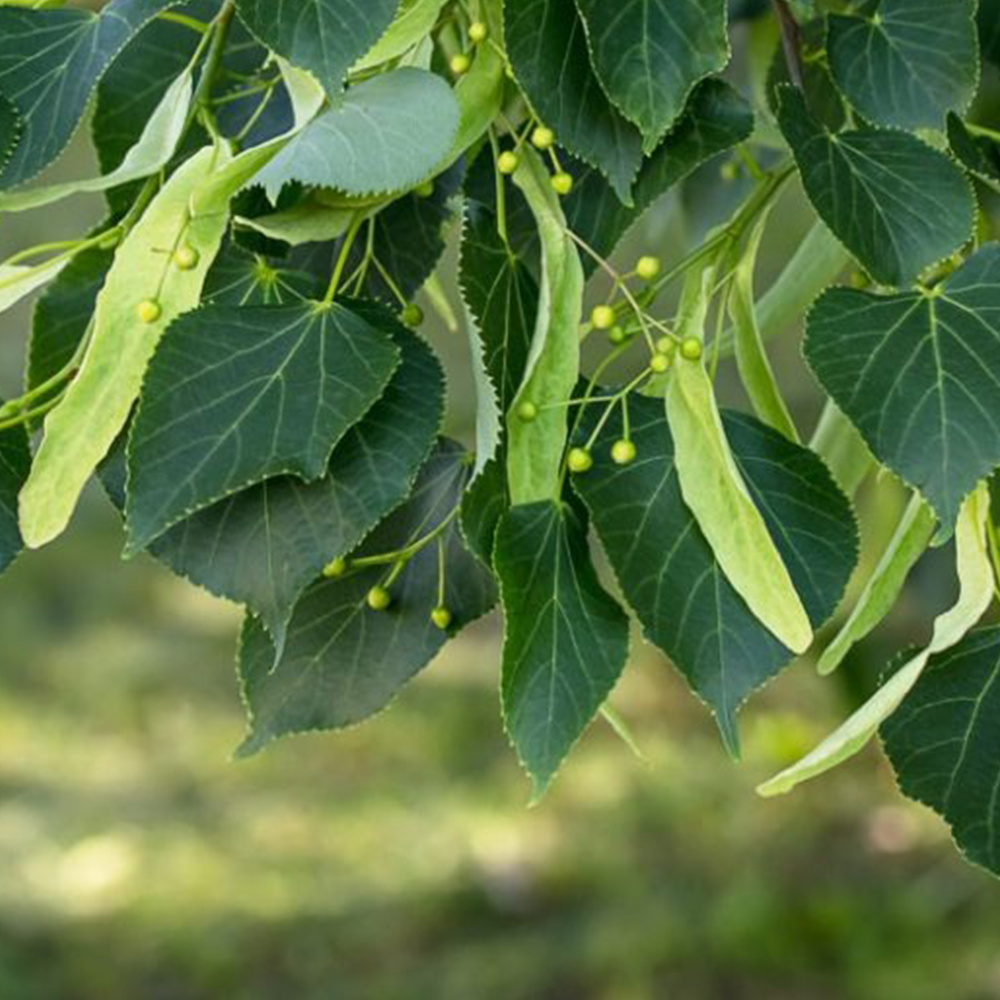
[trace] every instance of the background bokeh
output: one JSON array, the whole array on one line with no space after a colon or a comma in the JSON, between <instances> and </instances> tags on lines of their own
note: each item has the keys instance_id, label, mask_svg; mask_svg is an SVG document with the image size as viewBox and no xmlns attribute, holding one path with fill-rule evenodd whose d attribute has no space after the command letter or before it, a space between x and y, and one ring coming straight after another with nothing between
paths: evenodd
<instances>
[{"instance_id":1,"label":"background bokeh","mask_svg":"<svg viewBox=\"0 0 1000 1000\"><path fill-rule=\"evenodd\" d=\"M24 557L0 582L0 996L24 1000L355 998L588 998L968 1000L1000 998L1000 894L993 879L960 861L940 820L900 798L877 749L785 799L762 801L753 786L822 736L872 685L893 650L922 640L954 589L948 548L922 561L900 606L832 681L820 682L804 660L769 688L744 715L744 760L726 758L708 717L660 655L640 642L612 702L633 731L640 759L601 721L593 726L543 804L527 809L528 788L499 727L496 687L500 626L493 618L468 631L380 717L348 733L286 740L248 762L230 762L244 725L232 667L238 610L194 590L145 557L122 564L117 518L96 489L88 495L70 534L43 552ZM652 213L625 251L678 256L686 238L739 192L720 180L718 162ZM101 218L97 200L0 221L0 252L81 232ZM818 397L792 331L775 347L778 370L805 429L816 419ZM464 337L435 328L430 333L452 372L453 432L468 438L471 402ZM775 213L760 274L764 285L800 239L808 219L793 190ZM903 498L885 478L861 493L865 564L869 566ZM30 311L22 308L0 318L0 396L16 392ZM92 168L83 138L54 170L67 178ZM723 392L739 404L731 371L722 370Z\"/></svg>"}]
</instances>

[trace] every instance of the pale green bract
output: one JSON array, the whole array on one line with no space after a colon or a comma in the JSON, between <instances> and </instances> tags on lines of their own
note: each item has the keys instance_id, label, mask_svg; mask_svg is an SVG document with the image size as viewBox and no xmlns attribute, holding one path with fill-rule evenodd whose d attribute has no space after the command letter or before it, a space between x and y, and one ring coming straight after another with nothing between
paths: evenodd
<instances>
[{"instance_id":1,"label":"pale green bract","mask_svg":"<svg viewBox=\"0 0 1000 1000\"><path fill-rule=\"evenodd\" d=\"M212 169L227 165L228 155L223 148L206 147L179 168L120 247L96 304L93 335L78 376L70 385L62 401L45 420L45 436L20 497L20 525L26 546L37 548L56 538L67 526L82 489L122 429L138 395L145 369L166 327L178 315L198 305L205 276L221 244L228 219L228 204L232 191L217 187L212 199L199 198L200 191L213 185ZM187 244L198 253L198 264L187 271L174 266L171 250ZM143 323L138 314L139 303L145 300L158 302L160 313L154 322Z\"/></svg>"},{"instance_id":2,"label":"pale green bract","mask_svg":"<svg viewBox=\"0 0 1000 1000\"><path fill-rule=\"evenodd\" d=\"M702 363L679 359L667 383L666 410L675 448L675 460L683 495L730 583L758 618L783 644L796 653L805 652L813 638L812 626L785 565L733 459L720 418L711 381ZM705 268L700 308L692 308L677 331L681 336L700 336L705 320L708 288L714 279L714 268Z\"/></svg>"},{"instance_id":3,"label":"pale green bract","mask_svg":"<svg viewBox=\"0 0 1000 1000\"><path fill-rule=\"evenodd\" d=\"M936 619L930 644L889 678L876 693L841 726L798 762L758 787L760 795L769 796L787 793L802 782L827 771L848 759L862 749L876 733L880 725L891 716L918 681L930 658L957 644L976 624L986 611L993 598L995 582L986 539L986 523L989 513L989 491L982 483L963 505L957 528L957 569L960 587L959 598L955 605Z\"/></svg>"},{"instance_id":4,"label":"pale green bract","mask_svg":"<svg viewBox=\"0 0 1000 1000\"><path fill-rule=\"evenodd\" d=\"M357 60L351 69L351 73L360 73L402 56L420 43L434 26L447 0L403 0L396 17L376 44L361 58Z\"/></svg>"},{"instance_id":5,"label":"pale green bract","mask_svg":"<svg viewBox=\"0 0 1000 1000\"><path fill-rule=\"evenodd\" d=\"M561 205L550 185L547 172L539 156L526 148L514 179L533 212L540 233L543 261L537 320L523 380L506 418L509 444L507 466L512 503L519 504L558 499L563 452L567 435L567 410L561 404L570 398L579 374L579 336L584 278L578 251L567 233ZM518 408L526 401L544 405L536 419L527 423L517 417Z\"/></svg>"},{"instance_id":6,"label":"pale green bract","mask_svg":"<svg viewBox=\"0 0 1000 1000\"><path fill-rule=\"evenodd\" d=\"M835 637L827 646L817 664L820 674L830 674L836 669L853 646L879 624L894 604L913 565L927 549L934 531L936 520L930 508L919 494L914 494L907 506L889 542L849 617Z\"/></svg>"},{"instance_id":7,"label":"pale green bract","mask_svg":"<svg viewBox=\"0 0 1000 1000\"><path fill-rule=\"evenodd\" d=\"M12 306L35 290L55 278L69 262L70 256L61 255L39 265L0 265L0 313Z\"/></svg>"},{"instance_id":8,"label":"pale green bract","mask_svg":"<svg viewBox=\"0 0 1000 1000\"><path fill-rule=\"evenodd\" d=\"M76 194L101 192L149 176L167 165L174 153L186 125L193 95L192 73L188 69L173 82L149 120L138 142L128 153L120 166L110 173L94 178L57 184L28 190L0 193L0 212L21 212L47 205Z\"/></svg>"}]
</instances>

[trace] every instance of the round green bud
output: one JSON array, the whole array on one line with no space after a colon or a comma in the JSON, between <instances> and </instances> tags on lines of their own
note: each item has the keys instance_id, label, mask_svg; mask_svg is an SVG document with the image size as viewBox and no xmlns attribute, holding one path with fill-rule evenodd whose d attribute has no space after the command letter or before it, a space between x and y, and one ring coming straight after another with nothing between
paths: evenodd
<instances>
[{"instance_id":1,"label":"round green bud","mask_svg":"<svg viewBox=\"0 0 1000 1000\"><path fill-rule=\"evenodd\" d=\"M559 196L565 196L571 193L574 183L572 176L564 172L559 172L552 176L551 181L552 188Z\"/></svg>"},{"instance_id":2,"label":"round green bud","mask_svg":"<svg viewBox=\"0 0 1000 1000\"><path fill-rule=\"evenodd\" d=\"M736 180L739 173L739 169L737 164L730 160L723 164L720 169L720 175L723 181L732 182Z\"/></svg>"},{"instance_id":3,"label":"round green bud","mask_svg":"<svg viewBox=\"0 0 1000 1000\"><path fill-rule=\"evenodd\" d=\"M417 328L424 322L424 312L418 304L414 303L409 303L403 309L401 315L402 322L407 326L411 328Z\"/></svg>"},{"instance_id":4,"label":"round green bud","mask_svg":"<svg viewBox=\"0 0 1000 1000\"><path fill-rule=\"evenodd\" d=\"M657 353L650 359L649 366L654 373L661 374L666 373L671 368L671 358L663 354Z\"/></svg>"},{"instance_id":5,"label":"round green bud","mask_svg":"<svg viewBox=\"0 0 1000 1000\"><path fill-rule=\"evenodd\" d=\"M540 125L533 129L531 137L532 144L539 150L549 150L555 143L555 136L553 130L544 125Z\"/></svg>"},{"instance_id":6,"label":"round green bud","mask_svg":"<svg viewBox=\"0 0 1000 1000\"><path fill-rule=\"evenodd\" d=\"M446 607L440 606L433 609L431 613L431 620L436 627L443 631L447 630L452 623L453 617L451 611Z\"/></svg>"},{"instance_id":7,"label":"round green bud","mask_svg":"<svg viewBox=\"0 0 1000 1000\"><path fill-rule=\"evenodd\" d=\"M623 439L615 442L612 448L611 453L612 460L619 465L627 465L634 461L636 457L636 447L631 440Z\"/></svg>"},{"instance_id":8,"label":"round green bud","mask_svg":"<svg viewBox=\"0 0 1000 1000\"><path fill-rule=\"evenodd\" d=\"M174 262L179 269L186 271L194 269L200 261L200 254L196 249L190 246L183 246L178 248L174 255Z\"/></svg>"},{"instance_id":9,"label":"round green bud","mask_svg":"<svg viewBox=\"0 0 1000 1000\"><path fill-rule=\"evenodd\" d=\"M684 339L680 348L682 357L691 361L696 361L701 358L703 349L701 341L695 337L689 337Z\"/></svg>"},{"instance_id":10,"label":"round green bud","mask_svg":"<svg viewBox=\"0 0 1000 1000\"><path fill-rule=\"evenodd\" d=\"M501 174L510 175L516 171L520 163L520 159L517 153L508 150L501 153L497 159L497 166Z\"/></svg>"},{"instance_id":11,"label":"round green bud","mask_svg":"<svg viewBox=\"0 0 1000 1000\"><path fill-rule=\"evenodd\" d=\"M379 584L370 589L367 595L367 603L372 610L379 611L384 611L391 605L392 601L391 595L387 589Z\"/></svg>"},{"instance_id":12,"label":"round green bud","mask_svg":"<svg viewBox=\"0 0 1000 1000\"><path fill-rule=\"evenodd\" d=\"M641 280L652 281L660 274L662 266L660 259L654 256L648 255L641 257L638 261L636 267L636 273Z\"/></svg>"},{"instance_id":13,"label":"round green bud","mask_svg":"<svg viewBox=\"0 0 1000 1000\"><path fill-rule=\"evenodd\" d=\"M342 557L338 557L333 560L324 567L323 572L323 576L331 579L335 579L344 575L348 569L348 561Z\"/></svg>"},{"instance_id":14,"label":"round green bud","mask_svg":"<svg viewBox=\"0 0 1000 1000\"><path fill-rule=\"evenodd\" d=\"M159 303L151 299L142 301L137 308L137 313L141 322L145 324L152 324L158 321L162 315L162 309Z\"/></svg>"},{"instance_id":15,"label":"round green bud","mask_svg":"<svg viewBox=\"0 0 1000 1000\"><path fill-rule=\"evenodd\" d=\"M482 21L476 21L471 24L469 28L469 38L475 44L479 44L486 40L488 36L488 28Z\"/></svg>"},{"instance_id":16,"label":"round green bud","mask_svg":"<svg viewBox=\"0 0 1000 1000\"><path fill-rule=\"evenodd\" d=\"M676 342L674 338L666 335L658 339L656 346L657 352L668 357L672 357L676 349Z\"/></svg>"},{"instance_id":17,"label":"round green bud","mask_svg":"<svg viewBox=\"0 0 1000 1000\"><path fill-rule=\"evenodd\" d=\"M616 323L608 332L608 338L611 343L616 346L620 345L626 342L628 336L624 328L620 325Z\"/></svg>"},{"instance_id":18,"label":"round green bud","mask_svg":"<svg viewBox=\"0 0 1000 1000\"><path fill-rule=\"evenodd\" d=\"M418 186L414 189L414 193L421 198L429 198L434 195L435 188L435 184L433 180L429 179Z\"/></svg>"},{"instance_id":19,"label":"round green bud","mask_svg":"<svg viewBox=\"0 0 1000 1000\"><path fill-rule=\"evenodd\" d=\"M610 306L606 304L602 304L594 307L591 314L591 323L594 328L598 330L609 330L615 325L615 310Z\"/></svg>"},{"instance_id":20,"label":"round green bud","mask_svg":"<svg viewBox=\"0 0 1000 1000\"><path fill-rule=\"evenodd\" d=\"M538 415L538 409L535 403L529 401L525 401L519 405L517 412L518 418L524 422L529 423L535 420Z\"/></svg>"},{"instance_id":21,"label":"round green bud","mask_svg":"<svg viewBox=\"0 0 1000 1000\"><path fill-rule=\"evenodd\" d=\"M456 76L461 76L467 73L471 67L471 59L466 53L459 53L452 57L450 64L451 71Z\"/></svg>"},{"instance_id":22,"label":"round green bud","mask_svg":"<svg viewBox=\"0 0 1000 1000\"><path fill-rule=\"evenodd\" d=\"M571 472L576 473L584 473L590 470L593 465L593 459L589 451L583 448L576 447L570 450L567 459L567 465Z\"/></svg>"}]
</instances>

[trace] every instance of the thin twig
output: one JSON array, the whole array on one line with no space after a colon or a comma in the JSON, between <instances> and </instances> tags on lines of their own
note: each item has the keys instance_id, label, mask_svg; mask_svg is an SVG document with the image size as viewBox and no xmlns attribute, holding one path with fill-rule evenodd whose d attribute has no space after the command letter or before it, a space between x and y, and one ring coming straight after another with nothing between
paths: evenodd
<instances>
[{"instance_id":1,"label":"thin twig","mask_svg":"<svg viewBox=\"0 0 1000 1000\"><path fill-rule=\"evenodd\" d=\"M790 79L797 88L804 91L804 77L802 53L802 41L800 29L789 8L786 0L773 0L773 4L780 27L783 49Z\"/></svg>"}]
</instances>

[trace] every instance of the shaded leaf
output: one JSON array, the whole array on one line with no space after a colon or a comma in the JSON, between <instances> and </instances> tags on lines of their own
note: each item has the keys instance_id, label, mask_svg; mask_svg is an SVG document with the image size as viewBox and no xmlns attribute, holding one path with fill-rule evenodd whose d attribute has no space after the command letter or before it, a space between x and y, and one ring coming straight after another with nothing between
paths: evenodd
<instances>
[{"instance_id":1,"label":"shaded leaf","mask_svg":"<svg viewBox=\"0 0 1000 1000\"><path fill-rule=\"evenodd\" d=\"M626 600L638 616L647 639L664 651L714 713L728 748L738 751L736 714L747 698L792 660L794 653L780 643L752 612L728 580L711 547L683 500L675 459L674 445L661 400L629 397L630 430L639 458L629 466L617 466L610 457L611 445L623 435L622 419L618 407L596 441L593 470L574 478L574 488L585 502ZM850 504L816 455L748 416L725 410L721 420L737 466L787 568L815 629L833 614L857 561L858 535ZM589 437L601 409L590 406L578 439Z\"/></svg>"},{"instance_id":2,"label":"shaded leaf","mask_svg":"<svg viewBox=\"0 0 1000 1000\"><path fill-rule=\"evenodd\" d=\"M881 0L870 12L830 15L827 20L827 50L830 69L839 88L865 119L875 124L907 129L940 128L947 112L966 109L975 94L980 76L975 18L977 0L952 0L944 5L936 0Z\"/></svg>"},{"instance_id":3,"label":"shaded leaf","mask_svg":"<svg viewBox=\"0 0 1000 1000\"><path fill-rule=\"evenodd\" d=\"M209 272L204 285L203 303L232 306L291 304L320 296L323 290L321 282L311 274L286 268L259 254L253 254L230 242L222 250Z\"/></svg>"},{"instance_id":4,"label":"shaded leaf","mask_svg":"<svg viewBox=\"0 0 1000 1000\"><path fill-rule=\"evenodd\" d=\"M14 104L22 124L22 135L0 176L0 188L9 188L32 178L59 156L71 138L102 75L130 38L160 12L177 4L180 0L111 0L99 15L78 9L36 10L8 7L0 8L0 92Z\"/></svg>"},{"instance_id":5,"label":"shaded leaf","mask_svg":"<svg viewBox=\"0 0 1000 1000\"><path fill-rule=\"evenodd\" d=\"M727 34L727 0L619 0L611 5L603 0L575 0L587 26L587 37L595 68L614 105L642 131L644 151L648 154L656 147L679 116L694 86L704 77L722 70L729 61L730 49Z\"/></svg>"},{"instance_id":6,"label":"shaded leaf","mask_svg":"<svg viewBox=\"0 0 1000 1000\"><path fill-rule=\"evenodd\" d=\"M126 509L127 554L137 553L177 521L229 495L272 476L292 474L309 483L324 476L334 446L380 396L399 361L399 354L385 330L369 324L346 305L305 302L286 305L248 306L207 305L175 321L159 345L146 375L128 446L129 485Z\"/></svg>"},{"instance_id":7,"label":"shaded leaf","mask_svg":"<svg viewBox=\"0 0 1000 1000\"><path fill-rule=\"evenodd\" d=\"M391 587L392 603L386 611L372 611L365 602L369 589L387 579L387 564L350 571L345 577L318 582L306 592L293 613L285 648L276 665L269 637L259 621L248 617L243 633L239 659L239 673L250 718L250 732L237 754L249 756L277 737L291 733L338 728L356 724L385 707L404 684L431 661L451 635L490 610L496 600L492 579L464 548L452 515L472 467L459 445L443 439L423 469L410 499L384 521L353 557L372 557L400 550L440 530L441 546L433 540L412 557ZM447 632L436 627L429 618L438 601L439 554L443 552L446 568L445 602L453 617Z\"/></svg>"},{"instance_id":8,"label":"shaded leaf","mask_svg":"<svg viewBox=\"0 0 1000 1000\"><path fill-rule=\"evenodd\" d=\"M399 0L365 0L364 4L342 0L237 0L237 9L245 24L265 46L279 53L292 63L313 73L332 97L337 95L350 67L376 43L391 23L399 6Z\"/></svg>"},{"instance_id":9,"label":"shaded leaf","mask_svg":"<svg viewBox=\"0 0 1000 1000\"><path fill-rule=\"evenodd\" d=\"M993 627L975 631L953 648L931 658L922 675L895 713L880 728L884 748L894 769L902 793L934 809L950 825L957 844L969 860L1000 876L1000 800L995 792L1000 783L1000 758L995 751L1000 739L1000 629Z\"/></svg>"},{"instance_id":10,"label":"shaded leaf","mask_svg":"<svg viewBox=\"0 0 1000 1000\"><path fill-rule=\"evenodd\" d=\"M0 432L0 572L6 569L22 549L23 544L18 525L17 496L30 468L31 456L27 434L23 427L16 427Z\"/></svg>"},{"instance_id":11,"label":"shaded leaf","mask_svg":"<svg viewBox=\"0 0 1000 1000\"><path fill-rule=\"evenodd\" d=\"M444 413L444 376L430 348L374 305L356 304L359 314L389 330L402 359L383 395L335 447L323 479L307 484L293 476L280 476L243 490L175 525L150 545L150 552L177 573L215 594L247 605L267 629L278 652L283 646L287 622L301 593L334 558L346 556L377 523L407 496L434 442ZM102 468L102 480L120 509L125 506L125 450L119 449L116 466Z\"/></svg>"},{"instance_id":12,"label":"shaded leaf","mask_svg":"<svg viewBox=\"0 0 1000 1000\"><path fill-rule=\"evenodd\" d=\"M899 286L910 283L928 266L946 258L971 236L975 209L971 186L951 159L910 134L896 130L865 129L829 134L809 113L799 92L789 86L779 90L779 124L793 151L807 195L822 219L879 283Z\"/></svg>"},{"instance_id":13,"label":"shaded leaf","mask_svg":"<svg viewBox=\"0 0 1000 1000\"><path fill-rule=\"evenodd\" d=\"M505 621L501 690L505 726L521 762L532 778L536 802L544 793L561 764L613 688L627 661L629 646L628 616L602 588L591 563L584 524L571 507L552 500L512 507L504 516L497 532L494 562L500 582Z\"/></svg>"},{"instance_id":14,"label":"shaded leaf","mask_svg":"<svg viewBox=\"0 0 1000 1000\"><path fill-rule=\"evenodd\" d=\"M1000 462L1000 292L1000 244L988 244L935 289L885 295L847 288L832 288L821 297L809 314L804 355L826 391L856 426L876 457L921 492L938 514L944 533L950 533L962 501Z\"/></svg>"},{"instance_id":15,"label":"shaded leaf","mask_svg":"<svg viewBox=\"0 0 1000 1000\"><path fill-rule=\"evenodd\" d=\"M996 191L1000 191L1000 146L990 138L974 135L960 117L952 113L947 116L947 133L950 147L953 154L966 169L977 178L987 184Z\"/></svg>"},{"instance_id":16,"label":"shaded leaf","mask_svg":"<svg viewBox=\"0 0 1000 1000\"><path fill-rule=\"evenodd\" d=\"M591 66L583 24L573 0L506 0L504 6L506 46L514 73L539 118L553 129L561 146L607 176L618 199L627 204L631 202L631 187L642 161L641 138L637 130L619 114L609 102Z\"/></svg>"}]
</instances>

